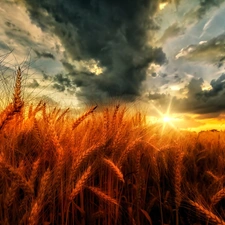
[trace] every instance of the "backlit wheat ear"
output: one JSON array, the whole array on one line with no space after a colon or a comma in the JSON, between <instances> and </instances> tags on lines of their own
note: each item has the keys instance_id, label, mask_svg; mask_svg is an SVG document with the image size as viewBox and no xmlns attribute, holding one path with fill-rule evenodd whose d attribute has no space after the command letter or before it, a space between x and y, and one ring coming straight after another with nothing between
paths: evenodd
<instances>
[{"instance_id":1,"label":"backlit wheat ear","mask_svg":"<svg viewBox=\"0 0 225 225\"><path fill-rule=\"evenodd\" d=\"M181 172L182 166L183 155L182 151L181 151L177 149L176 148L175 159L174 173L174 177L175 181L174 179L175 195L175 199L176 207L178 208L180 207L181 199L181 184L182 176Z\"/></svg>"},{"instance_id":2,"label":"backlit wheat ear","mask_svg":"<svg viewBox=\"0 0 225 225\"><path fill-rule=\"evenodd\" d=\"M75 187L72 191L69 197L69 200L72 201L79 193L83 188L86 182L90 176L91 172L92 166L89 166L86 171L85 171L81 177L76 183Z\"/></svg>"},{"instance_id":3,"label":"backlit wheat ear","mask_svg":"<svg viewBox=\"0 0 225 225\"><path fill-rule=\"evenodd\" d=\"M5 174L15 182L17 182L18 186L21 187L28 196L33 196L33 190L29 183L10 165L5 162L1 156L0 157L0 171Z\"/></svg>"},{"instance_id":4,"label":"backlit wheat ear","mask_svg":"<svg viewBox=\"0 0 225 225\"><path fill-rule=\"evenodd\" d=\"M39 157L33 164L32 169L32 170L30 178L29 183L34 190L34 188L36 179L38 176L38 171L40 166L41 160Z\"/></svg>"},{"instance_id":5,"label":"backlit wheat ear","mask_svg":"<svg viewBox=\"0 0 225 225\"><path fill-rule=\"evenodd\" d=\"M18 112L22 109L21 108L24 104L23 100L22 102L21 93L21 85L22 75L20 67L19 67L16 73L16 82L14 90L13 106L14 106L16 112Z\"/></svg>"},{"instance_id":6,"label":"backlit wheat ear","mask_svg":"<svg viewBox=\"0 0 225 225\"><path fill-rule=\"evenodd\" d=\"M181 184L182 176L181 171L182 167L183 153L180 149L177 148L175 153L175 157L174 174L174 181L175 195L176 213L176 225L180 224L179 223L179 209L181 202L182 198L181 193Z\"/></svg>"},{"instance_id":7,"label":"backlit wheat ear","mask_svg":"<svg viewBox=\"0 0 225 225\"><path fill-rule=\"evenodd\" d=\"M0 131L3 128L6 123L12 119L13 115L15 115L16 112L14 107L12 103L11 103L3 110L5 111L1 112L0 117Z\"/></svg>"},{"instance_id":8,"label":"backlit wheat ear","mask_svg":"<svg viewBox=\"0 0 225 225\"><path fill-rule=\"evenodd\" d=\"M212 206L214 206L224 198L225 198L225 188L222 189L218 192L212 197L211 202Z\"/></svg>"},{"instance_id":9,"label":"backlit wheat ear","mask_svg":"<svg viewBox=\"0 0 225 225\"><path fill-rule=\"evenodd\" d=\"M99 188L89 186L88 189L89 189L102 200L108 203L110 203L118 206L118 202L114 199L100 190Z\"/></svg>"},{"instance_id":10,"label":"backlit wheat ear","mask_svg":"<svg viewBox=\"0 0 225 225\"><path fill-rule=\"evenodd\" d=\"M32 206L30 216L28 221L29 221L28 225L38 225L39 215L44 204L43 202L47 192L48 192L48 190L52 188L49 184L51 173L52 172L48 169L44 174L42 178L41 179L40 185L37 198L36 199L33 203Z\"/></svg>"},{"instance_id":11,"label":"backlit wheat ear","mask_svg":"<svg viewBox=\"0 0 225 225\"><path fill-rule=\"evenodd\" d=\"M59 121L64 118L64 116L68 113L70 109L68 108L63 112L62 113L59 117L58 117L56 121L58 122Z\"/></svg>"},{"instance_id":12,"label":"backlit wheat ear","mask_svg":"<svg viewBox=\"0 0 225 225\"><path fill-rule=\"evenodd\" d=\"M118 179L124 183L125 182L123 176L122 172L121 171L111 160L104 158L103 160L106 165L111 169L118 178Z\"/></svg>"},{"instance_id":13,"label":"backlit wheat ear","mask_svg":"<svg viewBox=\"0 0 225 225\"><path fill-rule=\"evenodd\" d=\"M75 120L72 126L72 130L73 130L87 117L94 112L94 110L98 107L96 106L93 107L80 117L79 118Z\"/></svg>"},{"instance_id":14,"label":"backlit wheat ear","mask_svg":"<svg viewBox=\"0 0 225 225\"><path fill-rule=\"evenodd\" d=\"M137 139L129 144L126 148L122 153L118 161L118 164L117 164L120 169L121 169L122 165L130 151L134 150L140 142L140 138Z\"/></svg>"},{"instance_id":15,"label":"backlit wheat ear","mask_svg":"<svg viewBox=\"0 0 225 225\"><path fill-rule=\"evenodd\" d=\"M201 205L199 203L189 200L189 202L198 212L206 217L206 220L210 220L210 221L219 225L225 225L225 222L218 217L213 213L205 208Z\"/></svg>"}]
</instances>

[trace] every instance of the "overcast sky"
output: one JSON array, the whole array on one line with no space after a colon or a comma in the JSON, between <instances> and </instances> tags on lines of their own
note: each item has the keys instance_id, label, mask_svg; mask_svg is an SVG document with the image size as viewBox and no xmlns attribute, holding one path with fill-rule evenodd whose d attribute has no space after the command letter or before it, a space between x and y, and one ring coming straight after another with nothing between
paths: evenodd
<instances>
[{"instance_id":1,"label":"overcast sky","mask_svg":"<svg viewBox=\"0 0 225 225\"><path fill-rule=\"evenodd\" d=\"M192 125L198 127L216 123L223 123L225 103L225 0L219 0L128 0L38 0L1 0L0 9L0 56L1 84L18 64L23 63L23 67L28 74L24 83L27 92L43 98L50 102L59 102L64 105L78 105L82 103L105 103L115 98L133 103L138 101L155 108L164 113L171 104L171 113L178 115L186 121L192 121ZM7 90L5 82L3 90Z\"/></svg>"}]
</instances>

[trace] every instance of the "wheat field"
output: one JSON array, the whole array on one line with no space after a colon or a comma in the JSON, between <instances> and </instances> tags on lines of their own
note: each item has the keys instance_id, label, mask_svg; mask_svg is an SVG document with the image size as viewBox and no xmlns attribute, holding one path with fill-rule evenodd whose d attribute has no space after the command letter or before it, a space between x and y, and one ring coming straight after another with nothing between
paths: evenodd
<instances>
[{"instance_id":1,"label":"wheat field","mask_svg":"<svg viewBox=\"0 0 225 225\"><path fill-rule=\"evenodd\" d=\"M12 96L12 101L0 112L0 225L28 225L113 225L153 225L220 224L225 225L225 132L204 132L196 133L182 132L169 129L161 135L161 125L150 125L146 123L145 116L138 112L134 113L123 105L117 104L99 110L97 106L92 106L81 115L73 115L69 109L51 108L45 103L41 101L37 104L27 103L21 96L21 70L18 68L15 86Z\"/></svg>"}]
</instances>

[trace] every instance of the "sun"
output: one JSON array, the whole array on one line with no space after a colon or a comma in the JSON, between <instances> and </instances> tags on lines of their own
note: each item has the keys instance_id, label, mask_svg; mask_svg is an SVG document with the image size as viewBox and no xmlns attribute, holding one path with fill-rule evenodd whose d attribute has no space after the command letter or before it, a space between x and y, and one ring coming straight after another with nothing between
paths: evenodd
<instances>
[{"instance_id":1,"label":"sun","mask_svg":"<svg viewBox=\"0 0 225 225\"><path fill-rule=\"evenodd\" d=\"M172 118L167 115L163 117L163 122L166 123L171 122Z\"/></svg>"}]
</instances>

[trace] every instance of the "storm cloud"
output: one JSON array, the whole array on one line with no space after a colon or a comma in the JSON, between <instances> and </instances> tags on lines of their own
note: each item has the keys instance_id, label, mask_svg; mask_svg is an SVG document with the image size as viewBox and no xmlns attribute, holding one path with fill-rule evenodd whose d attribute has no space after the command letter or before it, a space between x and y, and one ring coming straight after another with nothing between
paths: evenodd
<instances>
[{"instance_id":1,"label":"storm cloud","mask_svg":"<svg viewBox=\"0 0 225 225\"><path fill-rule=\"evenodd\" d=\"M35 1L31 0L24 0L29 11L31 19L46 32L51 32L58 36L65 49L68 59L75 61L84 61L95 60L100 68L104 68L103 72L98 76L91 71L78 69L70 66L70 78L72 83L79 86L79 90L76 94L82 97L95 99L109 97L121 96L131 100L140 95L142 83L145 80L147 69L152 62L161 65L166 61L166 57L161 48L154 48L148 44L152 37L152 33L159 28L153 18L158 9L160 1L146 0L91 0L70 0L66 1L60 0L54 0L50 1L44 0ZM64 62L64 66L68 69L69 63ZM59 84L65 86L68 84ZM64 89L60 86L60 90Z\"/></svg>"}]
</instances>

